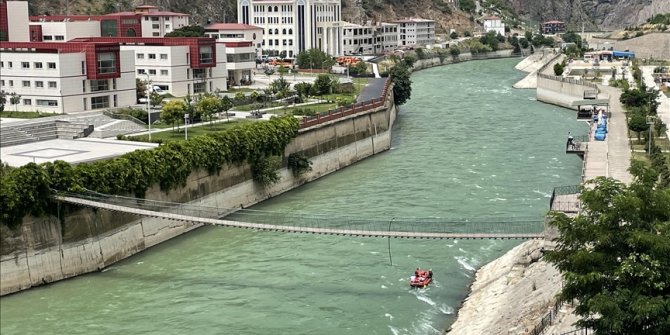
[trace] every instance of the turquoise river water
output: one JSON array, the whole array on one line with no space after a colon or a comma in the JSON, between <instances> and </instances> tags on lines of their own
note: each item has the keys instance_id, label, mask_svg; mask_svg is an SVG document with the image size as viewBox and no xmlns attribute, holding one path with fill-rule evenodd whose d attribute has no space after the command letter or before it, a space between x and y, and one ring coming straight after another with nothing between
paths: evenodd
<instances>
[{"instance_id":1,"label":"turquoise river water","mask_svg":"<svg viewBox=\"0 0 670 335\"><path fill-rule=\"evenodd\" d=\"M389 259L386 239L270 233L207 226L153 248L102 271L0 298L0 328L2 335L23 334L439 334L450 326L478 267L502 255L521 241L481 240L391 240L392 266ZM518 59L467 62L413 73L413 99L402 108L393 130L392 149L295 190L258 205L256 209L367 217L377 219L397 217L424 217L541 216L547 209L552 187L579 183L581 159L564 153L566 132L582 130L574 112L534 101L535 90L515 90L510 86L524 75L513 68ZM410 290L407 279L415 267L432 267L437 282L424 290Z\"/></svg>"}]
</instances>

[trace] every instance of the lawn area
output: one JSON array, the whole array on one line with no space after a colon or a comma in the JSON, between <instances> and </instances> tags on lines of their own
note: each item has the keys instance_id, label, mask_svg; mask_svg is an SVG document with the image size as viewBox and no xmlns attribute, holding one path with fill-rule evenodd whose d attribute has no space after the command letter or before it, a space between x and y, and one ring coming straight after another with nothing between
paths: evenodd
<instances>
[{"instance_id":1,"label":"lawn area","mask_svg":"<svg viewBox=\"0 0 670 335\"><path fill-rule=\"evenodd\" d=\"M242 111L246 112L254 110L255 108L256 103L252 103L252 104L241 105L233 107L230 112L238 111ZM267 104L267 106L262 103L258 103L260 107L260 109L276 107L282 106L284 105L283 103L275 102L271 102Z\"/></svg>"},{"instance_id":2,"label":"lawn area","mask_svg":"<svg viewBox=\"0 0 670 335\"><path fill-rule=\"evenodd\" d=\"M227 122L214 123L210 125L208 122L202 125L188 128L188 137L190 138L219 132L227 130L244 123L251 122L255 122L255 120L237 119ZM185 129L181 126L178 132L175 127L175 131L165 131L152 133L152 140L185 140ZM130 136L129 139L135 141L139 141L148 142L148 135L143 135L141 136Z\"/></svg>"},{"instance_id":3,"label":"lawn area","mask_svg":"<svg viewBox=\"0 0 670 335\"><path fill-rule=\"evenodd\" d=\"M47 113L39 112L7 111L4 111L0 112L0 117L5 118L12 118L29 119L33 119L43 117L48 117L62 115L64 114L59 113Z\"/></svg>"},{"instance_id":4,"label":"lawn area","mask_svg":"<svg viewBox=\"0 0 670 335\"><path fill-rule=\"evenodd\" d=\"M321 113L326 112L329 110L333 110L337 107L337 103L321 103L317 104L303 106L291 107L270 111L278 115L283 115L287 113L293 113L293 115L305 115L304 111L311 110L313 115L317 113ZM295 112L297 111L303 111L301 112Z\"/></svg>"},{"instance_id":5,"label":"lawn area","mask_svg":"<svg viewBox=\"0 0 670 335\"><path fill-rule=\"evenodd\" d=\"M260 90L257 89L246 87L230 88L230 86L226 92L227 93L235 93L239 92L248 93L254 92Z\"/></svg>"}]
</instances>

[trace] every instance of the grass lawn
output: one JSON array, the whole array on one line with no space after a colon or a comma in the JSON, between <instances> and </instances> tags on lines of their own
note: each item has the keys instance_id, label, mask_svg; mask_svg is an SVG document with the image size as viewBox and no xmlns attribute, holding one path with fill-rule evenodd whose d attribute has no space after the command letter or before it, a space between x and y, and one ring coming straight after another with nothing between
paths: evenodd
<instances>
[{"instance_id":1,"label":"grass lawn","mask_svg":"<svg viewBox=\"0 0 670 335\"><path fill-rule=\"evenodd\" d=\"M232 112L237 111L242 111L246 112L251 111L255 109L255 103L250 104L242 105L241 105L233 107L230 111ZM271 102L266 105L268 106L264 106L263 103L259 103L260 109L276 107L283 106L283 103L275 102Z\"/></svg>"},{"instance_id":2,"label":"grass lawn","mask_svg":"<svg viewBox=\"0 0 670 335\"><path fill-rule=\"evenodd\" d=\"M297 110L303 110L301 111L309 110L313 111L314 114L319 113L327 112L328 110L332 110L336 108L336 103L320 103L318 104L308 105L304 106L290 107L284 109L280 109L272 111L278 115L283 115L289 113L293 113L293 115L304 115L304 113L296 113Z\"/></svg>"},{"instance_id":3,"label":"grass lawn","mask_svg":"<svg viewBox=\"0 0 670 335\"><path fill-rule=\"evenodd\" d=\"M188 128L188 136L189 138L220 132L234 127L247 122L254 122L254 120L246 120L237 119L227 122L215 123L211 125L207 122L202 125ZM185 131L183 127L180 127L178 132L175 127L175 131L165 131L154 133L152 133L152 140L160 139L161 140L185 140ZM143 135L141 136L130 136L129 139L135 141L139 141L148 142L148 135Z\"/></svg>"},{"instance_id":4,"label":"grass lawn","mask_svg":"<svg viewBox=\"0 0 670 335\"><path fill-rule=\"evenodd\" d=\"M4 112L0 112L0 117L5 118L14 118L29 119L33 119L43 117L48 117L62 115L64 114L59 113L54 113L32 112L28 112L6 111L2 111Z\"/></svg>"},{"instance_id":5,"label":"grass lawn","mask_svg":"<svg viewBox=\"0 0 670 335\"><path fill-rule=\"evenodd\" d=\"M248 93L254 92L259 90L247 87L232 88L228 87L230 88L225 92L228 93L235 93L239 92Z\"/></svg>"}]
</instances>

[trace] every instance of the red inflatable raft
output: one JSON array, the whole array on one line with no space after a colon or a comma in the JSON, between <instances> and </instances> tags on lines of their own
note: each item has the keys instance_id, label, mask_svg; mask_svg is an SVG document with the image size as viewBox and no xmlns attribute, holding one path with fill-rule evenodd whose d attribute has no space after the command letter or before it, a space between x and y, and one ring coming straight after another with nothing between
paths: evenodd
<instances>
[{"instance_id":1,"label":"red inflatable raft","mask_svg":"<svg viewBox=\"0 0 670 335\"><path fill-rule=\"evenodd\" d=\"M429 285L432 281L432 274L429 273L429 271L423 270L417 270L410 280L410 287L417 288L424 288ZM418 273L418 276L415 274Z\"/></svg>"}]
</instances>

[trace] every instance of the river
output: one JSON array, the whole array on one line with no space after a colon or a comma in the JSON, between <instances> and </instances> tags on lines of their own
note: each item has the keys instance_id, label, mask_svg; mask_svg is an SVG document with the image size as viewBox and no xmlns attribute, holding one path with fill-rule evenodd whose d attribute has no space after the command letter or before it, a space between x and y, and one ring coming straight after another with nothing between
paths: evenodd
<instances>
[{"instance_id":1,"label":"river","mask_svg":"<svg viewBox=\"0 0 670 335\"><path fill-rule=\"evenodd\" d=\"M3 334L419 334L439 334L451 324L478 267L504 254L520 241L484 240L391 240L390 251L385 239L287 234L213 227L206 227L167 242L96 273L0 298L0 328ZM579 183L581 159L563 152L567 133L587 129L575 120L575 112L534 101L535 90L514 90L511 85L525 75L513 68L519 58L461 63L413 73L413 98L402 108L394 127L391 150L253 207L254 209L352 216L388 220L394 217L426 217L541 216L547 209L552 187ZM409 289L407 279L415 267L433 268L436 283L423 291Z\"/></svg>"}]
</instances>

